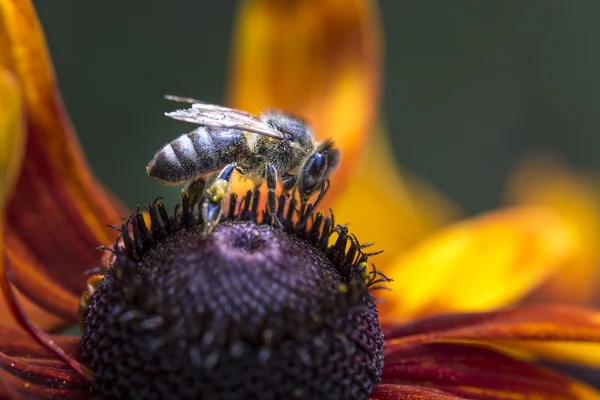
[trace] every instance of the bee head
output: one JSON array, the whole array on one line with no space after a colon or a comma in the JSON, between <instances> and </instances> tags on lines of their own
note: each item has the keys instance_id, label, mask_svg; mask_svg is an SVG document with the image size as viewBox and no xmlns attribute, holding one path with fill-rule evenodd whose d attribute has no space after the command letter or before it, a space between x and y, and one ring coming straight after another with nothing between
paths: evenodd
<instances>
[{"instance_id":1,"label":"bee head","mask_svg":"<svg viewBox=\"0 0 600 400\"><path fill-rule=\"evenodd\" d=\"M318 190L324 182L328 179L331 174L338 166L340 159L340 152L335 146L332 140L328 139L318 145L316 151L309 156L302 165L298 178L298 188L302 196L308 196Z\"/></svg>"}]
</instances>

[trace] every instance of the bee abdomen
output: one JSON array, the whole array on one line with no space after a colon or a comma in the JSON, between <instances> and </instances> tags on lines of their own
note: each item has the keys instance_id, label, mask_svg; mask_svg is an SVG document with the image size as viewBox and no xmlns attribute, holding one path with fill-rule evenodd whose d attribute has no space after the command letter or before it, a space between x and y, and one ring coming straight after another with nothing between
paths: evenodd
<instances>
[{"instance_id":1,"label":"bee abdomen","mask_svg":"<svg viewBox=\"0 0 600 400\"><path fill-rule=\"evenodd\" d=\"M186 134L182 135L162 148L149 163L147 169L148 175L161 180L172 183L177 183L192 179L215 171L236 160L237 155L249 151L248 146L242 131L233 129L208 129L204 127L200 127Z\"/></svg>"}]
</instances>

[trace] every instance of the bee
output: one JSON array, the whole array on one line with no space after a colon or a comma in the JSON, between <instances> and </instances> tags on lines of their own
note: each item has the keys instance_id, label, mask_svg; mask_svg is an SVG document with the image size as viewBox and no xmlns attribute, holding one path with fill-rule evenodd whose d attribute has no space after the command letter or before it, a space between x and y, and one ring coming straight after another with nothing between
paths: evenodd
<instances>
[{"instance_id":1,"label":"bee","mask_svg":"<svg viewBox=\"0 0 600 400\"><path fill-rule=\"evenodd\" d=\"M309 125L301 118L276 110L263 112L260 118L244 111L206 103L195 99L166 95L167 100L190 103L191 107L165 113L168 117L198 125L199 127L180 136L166 145L156 153L146 168L148 175L168 184L187 184L186 190L192 198L203 194L202 215L209 230L216 225L221 215L221 204L227 193L233 171L237 170L241 175L251 180L256 188L266 180L268 189L267 208L273 225L282 226L276 215L277 206L276 187L279 181L284 191L297 190L303 203L316 191L324 188L340 161L340 153L331 139L317 142Z\"/></svg>"}]
</instances>

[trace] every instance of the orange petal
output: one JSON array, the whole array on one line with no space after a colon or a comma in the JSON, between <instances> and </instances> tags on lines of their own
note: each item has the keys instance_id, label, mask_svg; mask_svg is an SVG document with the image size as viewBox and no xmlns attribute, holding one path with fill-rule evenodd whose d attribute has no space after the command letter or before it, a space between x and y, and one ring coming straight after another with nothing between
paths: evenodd
<instances>
[{"instance_id":1,"label":"orange petal","mask_svg":"<svg viewBox=\"0 0 600 400\"><path fill-rule=\"evenodd\" d=\"M419 180L402 170L395 161L387 135L380 128L369 140L366 153L358 159L356 169L348 183L334 200L332 208L337 221L341 223L349 223L350 230L363 242L375 242L375 250L384 249L383 253L372 259L380 270L392 274L388 266L410 246L416 243L427 235L458 217L459 211L456 206L424 181Z\"/></svg>"},{"instance_id":2,"label":"orange petal","mask_svg":"<svg viewBox=\"0 0 600 400\"><path fill-rule=\"evenodd\" d=\"M588 304L599 305L600 301L600 213L600 181L596 178L574 173L556 160L548 158L534 158L519 166L510 182L508 197L512 203L548 207L554 211L565 223L576 247L569 261L546 282L533 296L532 301L558 301L584 305Z\"/></svg>"},{"instance_id":3,"label":"orange petal","mask_svg":"<svg viewBox=\"0 0 600 400\"><path fill-rule=\"evenodd\" d=\"M600 399L600 394L593 389L568 377L547 369L514 358L490 348L480 346L451 343L429 343L401 349L386 349L384 370L381 382L390 385L397 383L432 389L436 389L459 398L492 400L497 399ZM424 395L425 399L430 398Z\"/></svg>"},{"instance_id":4,"label":"orange petal","mask_svg":"<svg viewBox=\"0 0 600 400\"><path fill-rule=\"evenodd\" d=\"M52 299L29 286L34 282L39 287L55 284L64 295L73 298L84 292L85 278L81 272L98 264L100 255L90 250L99 245L110 243L116 235L104 225L116 222L124 212L114 203L92 176L85 162L60 98L43 34L32 5L29 1L0 0L0 66L11 72L23 96L28 138L23 165L14 195L6 210L7 230L7 252L12 266L19 266L32 261L30 269L14 268L15 284L42 307L54 312ZM69 317L73 321L76 317L76 303L68 304L73 309ZM21 248L14 248L8 243L18 243ZM47 328L48 322L35 320Z\"/></svg>"},{"instance_id":5,"label":"orange petal","mask_svg":"<svg viewBox=\"0 0 600 400\"><path fill-rule=\"evenodd\" d=\"M2 240L4 208L12 193L22 161L25 142L25 137L23 123L21 95L13 76L6 70L0 68L0 254L4 253ZM44 318L44 312L18 293L24 307L35 319ZM9 316L9 310L2 296L0 296L0 315ZM50 317L47 322L54 325L59 319ZM0 264L5 261L1 258ZM10 319L11 323L15 321Z\"/></svg>"},{"instance_id":6,"label":"orange petal","mask_svg":"<svg viewBox=\"0 0 600 400\"><path fill-rule=\"evenodd\" d=\"M517 208L492 212L448 227L430 237L381 270L394 280L389 286L393 291L381 293L387 303L382 306L382 318L399 319L425 314L444 311L475 311L495 308L518 300L547 279L552 273L560 268L573 253L575 245L562 220L544 208Z\"/></svg>"},{"instance_id":7,"label":"orange petal","mask_svg":"<svg viewBox=\"0 0 600 400\"><path fill-rule=\"evenodd\" d=\"M242 3L234 36L230 93L230 106L256 113L267 108L278 108L305 118L311 123L319 139L332 138L342 150L342 166L333 178L331 192L335 193L345 181L366 136L371 132L379 103L381 66L380 27L375 3L367 0L250 0Z\"/></svg>"},{"instance_id":8,"label":"orange petal","mask_svg":"<svg viewBox=\"0 0 600 400\"><path fill-rule=\"evenodd\" d=\"M11 195L18 176L18 172L21 167L25 142L23 123L22 106L21 95L13 76L6 70L0 68L0 215L3 215L5 206Z\"/></svg>"},{"instance_id":9,"label":"orange petal","mask_svg":"<svg viewBox=\"0 0 600 400\"><path fill-rule=\"evenodd\" d=\"M386 348L393 351L421 344L444 341L473 342L483 343L507 350L518 350L519 357L540 357L548 359L581 363L591 366L600 366L600 312L580 308L564 306L532 306L510 310L484 313L462 314L449 314L427 318L403 325L385 327ZM580 351L583 349L588 350L587 354Z\"/></svg>"}]
</instances>

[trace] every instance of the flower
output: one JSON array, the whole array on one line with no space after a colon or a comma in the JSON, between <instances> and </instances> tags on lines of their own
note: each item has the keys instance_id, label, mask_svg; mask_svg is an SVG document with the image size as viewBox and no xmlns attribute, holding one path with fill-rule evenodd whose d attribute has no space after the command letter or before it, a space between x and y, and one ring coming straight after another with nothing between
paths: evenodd
<instances>
[{"instance_id":1,"label":"flower","mask_svg":"<svg viewBox=\"0 0 600 400\"><path fill-rule=\"evenodd\" d=\"M352 221L352 230L360 237L368 237L387 250L376 260L385 273L396 278L385 300L396 316L405 319L455 310L484 311L508 304L516 304L526 297L585 305L599 305L598 294L600 253L595 244L600 240L600 191L590 178L575 174L557 162L533 161L518 168L510 182L508 207L452 224L460 214L458 207L424 182L412 176L397 165L382 126L376 126L380 87L381 41L375 3L367 0L347 2L292 1L283 6L274 1L244 1L235 35L229 100L234 107L255 112L271 107L280 107L306 117L314 124L316 132L342 145L342 166L335 177L332 195L323 205L333 207L341 221ZM486 268L473 268L481 263L482 258L499 260ZM419 277L419 289L414 289L415 275ZM410 291L411 297L393 295ZM565 241L559 246L553 246L560 237ZM441 290L445 293L442 301L438 298ZM477 251L486 248L487 255ZM366 202L377 207L365 207Z\"/></svg>"},{"instance_id":2,"label":"flower","mask_svg":"<svg viewBox=\"0 0 600 400\"><path fill-rule=\"evenodd\" d=\"M95 293L86 309L83 337L45 336L28 327L53 353L26 337L17 339L17 331L5 328L2 337L2 371L0 379L7 396L31 398L166 398L195 398L211 395L221 398L399 399L417 395L426 398L510 398L523 395L541 398L600 398L593 389L532 362L531 357L542 354L543 345L557 340L597 343L600 338L600 313L576 308L536 307L477 314L450 314L381 328L371 290L385 284L388 279L367 264L369 253L344 227L336 225L311 205L302 213L293 201L281 196L283 231L260 222L266 210L257 210L257 194L250 193L240 201L234 196L224 221L207 236L200 214L184 195L181 208L171 217L160 200L148 205L150 224L138 210L121 227L122 236L111 251L104 279L92 289ZM3 286L17 318L23 319L6 279Z\"/></svg>"},{"instance_id":3,"label":"flower","mask_svg":"<svg viewBox=\"0 0 600 400\"><path fill-rule=\"evenodd\" d=\"M367 267L367 255L344 227L337 226L321 213L313 213L313 204L303 210L296 199L280 198L282 229L276 229L264 208L256 209L261 192L256 190L240 200L234 194L224 220L212 230L207 229L211 224L203 219L196 203L184 194L180 209L170 218L161 200L148 205L151 224L146 224L141 211L134 214L122 228L122 244L115 245L106 276L93 288L94 294L85 312L81 357L94 373L94 390L104 396L129 399L162 398L328 398L362 399L368 396L382 372L383 338L374 301L368 290L386 279ZM210 199L206 194L199 204Z\"/></svg>"},{"instance_id":4,"label":"flower","mask_svg":"<svg viewBox=\"0 0 600 400\"><path fill-rule=\"evenodd\" d=\"M77 320L77 298L85 289L84 271L97 264L96 256L87 249L115 239L103 223L119 221L118 216L126 215L112 196L99 186L85 167L59 100L39 25L30 2L0 0L2 23L0 54L2 101L0 132L0 194L6 221L0 259L0 285L14 324L0 324L0 397L29 398L92 398L91 382L103 368L103 380L112 373L116 380L132 377L119 374L125 366L107 353L89 351L90 337L97 331L87 326L83 357L81 337L51 335L42 330ZM378 372L380 331L369 323L357 324L354 331L335 329L349 349L331 353L345 362L349 354L358 357L356 343L376 342L361 349L372 369L358 370L370 376L371 399L438 398L600 398L593 389L538 362L551 359L596 367L600 333L600 312L573 307L533 306L480 313L453 313L401 322L407 315L392 299L379 315L384 337L383 370ZM239 26L260 22L262 29L251 29L271 39L265 19L293 34L315 60L297 59L289 67L322 66L321 81L331 86L311 88L317 95L307 100L307 109L324 111L313 116L316 126L325 126L326 116L345 109L356 110L355 137L363 136L373 123L377 82L372 80L373 54L373 6L364 1L285 2L263 1L245 3L246 21ZM308 301L319 316L326 314L318 307L329 306L328 321L338 321L340 303L348 313L375 312L368 293L360 292L362 281L368 288L380 275L365 265L366 250L341 226L334 231L318 213L297 239L323 264L322 255L339 267L328 275L342 276L341 266L350 272L330 294L345 301ZM179 229L183 223L192 233L198 221L184 201L178 219L170 219L159 202L149 206L150 228L138 212L120 230L123 236L103 263L113 268L119 256L135 264L135 268L112 269L107 275L145 282L136 269L153 243L186 237ZM487 217L441 232L453 238L480 238L484 233L505 227L510 234L523 220L528 222L517 238L541 250L535 254L532 271L543 271L556 244L562 244L568 229L550 230L542 227L562 227L566 222L548 208L506 210L506 218ZM440 239L437 246L427 242L406 259L443 268L444 279L449 276L445 258L431 259L436 250L471 252L478 244L457 248ZM254 240L267 236L253 220L257 209L251 202L243 203L240 215L235 207L228 215L249 220L259 233L241 237L239 246L254 252ZM399 287L395 275L396 298L413 298L412 289L441 287L424 281L422 273L404 281L414 270L410 269ZM108 329L92 348L103 348L110 334L125 355L131 349L132 333ZM313 40L331 46L311 54L305 30L293 31L289 16L306 18ZM327 376L327 384L347 378L353 364L340 362L339 375L304 376L304 382ZM115 308L98 305L103 297L92 296L88 312L107 319ZM284 259L294 266L307 265L303 249ZM331 192L343 201L349 186L342 187L343 172ZM361 37L362 51L344 44L344 39ZM514 294L494 299L495 303L514 297L515 285L525 291L530 284L508 285ZM336 126L327 131L342 144L343 127ZM243 291L232 297L244 305L253 299ZM136 319L137 313L119 314L122 324ZM90 291L112 288L108 278L104 287L91 281ZM144 360L125 356L130 370ZM343 154L350 154L361 146L353 140ZM139 328L162 326L162 321L153 319ZM574 248L558 246L565 258ZM292 225L287 223L287 233L275 231L279 237L291 234ZM147 292L133 300L153 301ZM365 281L356 279L356 271L366 271ZM231 346L230 355L244 350L242 346ZM301 398L306 394L302 387L291 394ZM347 338L356 333L365 334L356 342ZM313 109L315 99L330 99ZM442 281L445 294L455 288ZM163 292L171 300L175 289ZM355 308L357 298L368 301ZM163 364L157 372L167 370L171 364ZM226 386L236 375L221 380ZM370 200L357 209L369 209ZM305 360L299 357L305 367L313 358ZM337 242L328 243L330 232ZM371 74L362 73L366 64ZM172 372L163 376L177 379ZM165 261L154 260L160 268ZM276 371L295 372L282 367ZM24 126L28 141L24 146ZM150 369L158 365L141 364ZM296 110L293 103L284 106ZM222 299L215 294L209 300Z\"/></svg>"}]
</instances>

